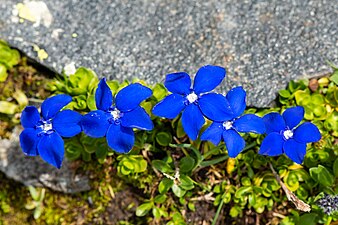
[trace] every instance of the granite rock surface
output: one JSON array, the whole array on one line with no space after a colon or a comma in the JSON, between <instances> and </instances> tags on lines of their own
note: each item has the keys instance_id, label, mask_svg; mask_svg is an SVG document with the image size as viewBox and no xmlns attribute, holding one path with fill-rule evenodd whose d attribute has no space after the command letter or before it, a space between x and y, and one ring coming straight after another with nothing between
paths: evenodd
<instances>
[{"instance_id":1,"label":"granite rock surface","mask_svg":"<svg viewBox=\"0 0 338 225\"><path fill-rule=\"evenodd\" d=\"M101 77L122 80L137 77L151 83L163 81L165 74L176 71L186 71L193 75L198 68L206 64L216 64L227 68L228 76L219 91L224 92L237 85L243 85L248 94L248 104L257 107L267 107L275 98L278 91L286 86L289 80L326 74L331 72L326 60L338 64L338 0L283 0L261 1L255 0L225 1L213 0L204 1L174 0L135 1L127 0L56 0L26 1L23 5L21 0L0 0L0 38L4 39L43 64L60 72L66 64L74 62L76 66L85 66L91 68Z\"/></svg>"},{"instance_id":2,"label":"granite rock surface","mask_svg":"<svg viewBox=\"0 0 338 225\"><path fill-rule=\"evenodd\" d=\"M37 187L47 187L55 191L59 191L65 193L74 193L91 190L90 189L88 174L76 170L75 164L64 159L62 169L57 169L43 161L40 157L33 157L25 156L22 151L19 144L19 134L22 131L15 127L11 139L0 139L0 171L4 172L8 177L22 183L27 186L31 185Z\"/></svg>"}]
</instances>

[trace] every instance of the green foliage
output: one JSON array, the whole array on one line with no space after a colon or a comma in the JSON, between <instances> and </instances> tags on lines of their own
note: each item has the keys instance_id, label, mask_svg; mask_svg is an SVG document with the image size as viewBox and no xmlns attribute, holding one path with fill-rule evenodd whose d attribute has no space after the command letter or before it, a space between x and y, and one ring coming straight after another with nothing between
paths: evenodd
<instances>
[{"instance_id":1,"label":"green foliage","mask_svg":"<svg viewBox=\"0 0 338 225\"><path fill-rule=\"evenodd\" d=\"M147 162L142 156L138 155L121 155L117 157L118 162L119 161L117 169L118 169L118 173L120 173L123 175L128 175L134 173L141 173L146 171L147 169Z\"/></svg>"},{"instance_id":2,"label":"green foliage","mask_svg":"<svg viewBox=\"0 0 338 225\"><path fill-rule=\"evenodd\" d=\"M310 120L318 126L323 137L320 142L308 145L307 153L303 165L297 165L285 156L267 157L256 154L263 137L252 133L244 137L248 147L235 159L228 157L226 147L222 144L218 146L199 140L192 142L187 138L182 128L180 117L171 121L151 116L155 125L152 131L135 131L135 145L130 153L118 155L109 149L104 138L94 139L82 134L65 140L65 155L80 170L87 171L92 179L93 190L73 196L66 196L47 191L44 199L42 193L30 188L31 197L25 207L35 210L34 217L43 224L71 224L81 210L86 223L107 224L105 212L116 197L125 190L133 193L132 202L125 207L126 212L133 213L131 217L124 218L119 224L163 224L174 225L189 224L193 221L205 221L209 223L218 219L230 223L244 224L250 216L261 218L261 224L270 223L269 211L282 215L285 219L272 218L283 224L316 224L322 224L338 220L338 216L329 217L315 204L316 198L324 193L338 194L337 180L338 176L337 144L338 130L338 98L337 75L336 70L332 77L317 79L318 88L310 90L308 80L291 81L286 89L279 92L278 104L276 108L264 109L249 108L245 111L262 116L271 111L282 112L288 107L301 104L305 109L305 120ZM47 89L54 94L66 93L73 97L73 102L67 107L85 113L96 108L94 94L99 79L93 71L85 68L80 68L70 76L62 75L48 82ZM298 198L311 205L312 209L311 213L303 213L292 209L279 183L269 167L270 162L283 182L289 190L295 193ZM14 101L8 102L1 98L5 103L9 114L14 114L28 103L27 93L20 92L23 88L15 88L8 92ZM153 96L141 104L149 114L156 103L169 94L161 83L152 87ZM107 81L114 94L129 83L127 82ZM6 213L12 209L9 201L3 201L0 206L2 212ZM12 79L9 66L0 62L0 76L6 66L8 80ZM0 192L0 200L8 197ZM210 213L200 217L201 211ZM211 123L208 120L203 129ZM134 82L145 83L136 79ZM89 204L89 198L93 203ZM11 82L16 83L14 78Z\"/></svg>"},{"instance_id":3,"label":"green foliage","mask_svg":"<svg viewBox=\"0 0 338 225\"><path fill-rule=\"evenodd\" d=\"M9 70L13 68L13 66L17 65L19 63L20 59L20 55L18 51L9 47L7 43L1 40L0 41L0 82L3 82L7 80L8 74L7 70Z\"/></svg>"},{"instance_id":4,"label":"green foliage","mask_svg":"<svg viewBox=\"0 0 338 225\"><path fill-rule=\"evenodd\" d=\"M25 57L21 57L18 51L9 47L6 43L0 40L0 137L5 138L9 137L14 126L19 123L19 114L26 105L34 103L39 103L43 99L50 94L44 87L49 80L46 76L35 70L32 66L27 63L27 59Z\"/></svg>"},{"instance_id":5,"label":"green foliage","mask_svg":"<svg viewBox=\"0 0 338 225\"><path fill-rule=\"evenodd\" d=\"M43 188L39 190L35 188L32 186L28 186L28 189L31 195L32 199L32 201L28 202L25 206L26 209L30 210L34 210L33 217L37 220L41 215L43 211L43 202L45 195L45 189Z\"/></svg>"}]
</instances>

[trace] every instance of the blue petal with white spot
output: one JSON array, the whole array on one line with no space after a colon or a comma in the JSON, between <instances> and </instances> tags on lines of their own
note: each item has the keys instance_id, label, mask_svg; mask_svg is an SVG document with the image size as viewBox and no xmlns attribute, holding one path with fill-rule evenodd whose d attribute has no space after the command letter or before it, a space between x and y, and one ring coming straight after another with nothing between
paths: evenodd
<instances>
[{"instance_id":1,"label":"blue petal with white spot","mask_svg":"<svg viewBox=\"0 0 338 225\"><path fill-rule=\"evenodd\" d=\"M134 133L133 128L136 128L144 130L149 130L153 129L153 124L149 116L143 108L139 106L140 103L148 98L152 95L152 90L138 83L128 85L119 91L116 95L115 102L110 100L111 91L106 83L105 79L101 79L100 84L101 88L98 88L95 94L95 98L97 105L101 105L100 109L95 111L90 112L83 117L81 123L85 134L92 137L97 138L105 136L109 147L120 153L126 153L130 151L134 144ZM113 95L111 99L114 99Z\"/></svg>"},{"instance_id":2,"label":"blue petal with white spot","mask_svg":"<svg viewBox=\"0 0 338 225\"><path fill-rule=\"evenodd\" d=\"M259 153L264 155L275 156L284 153L292 160L296 163L300 164L303 162L306 151L306 144L311 142L315 142L320 140L321 136L319 129L313 124L309 122L306 122L300 125L298 125L303 118L304 114L304 108L300 106L296 106L285 110L282 116L279 114L274 112L266 115L263 118L268 134L263 141L261 145Z\"/></svg>"},{"instance_id":3,"label":"blue petal with white spot","mask_svg":"<svg viewBox=\"0 0 338 225\"><path fill-rule=\"evenodd\" d=\"M71 137L81 132L80 120L82 116L78 113L70 110L59 111L73 100L69 95L60 94L46 99L41 106L41 111L42 117L40 117L37 109L33 106L28 106L22 111L21 121L24 128L25 128L20 135L20 144L24 153L29 156L35 156L40 155L43 160L55 167L60 168L61 166L64 155L64 143L61 137Z\"/></svg>"}]
</instances>

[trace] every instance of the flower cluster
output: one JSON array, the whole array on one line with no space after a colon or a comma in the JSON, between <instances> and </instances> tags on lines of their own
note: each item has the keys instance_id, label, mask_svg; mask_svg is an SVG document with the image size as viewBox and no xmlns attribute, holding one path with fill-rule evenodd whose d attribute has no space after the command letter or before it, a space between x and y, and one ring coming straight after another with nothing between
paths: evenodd
<instances>
[{"instance_id":1,"label":"flower cluster","mask_svg":"<svg viewBox=\"0 0 338 225\"><path fill-rule=\"evenodd\" d=\"M338 211L338 195L335 196L326 194L323 197L316 202L318 206L322 209L323 209L324 213L330 215Z\"/></svg>"},{"instance_id":2,"label":"flower cluster","mask_svg":"<svg viewBox=\"0 0 338 225\"><path fill-rule=\"evenodd\" d=\"M195 140L199 137L200 131L207 119L213 123L200 135L200 139L218 145L223 139L230 157L235 157L245 148L245 142L240 133L252 132L259 134L268 134L262 143L259 154L274 156L284 153L296 163L302 163L306 150L306 143L318 141L321 137L320 133L317 127L311 123L306 122L298 126L304 115L304 109L299 106L285 110L282 116L277 113L270 113L261 118L253 114L243 114L246 107L246 93L242 87L235 87L225 95L211 92L225 79L226 72L223 67L208 65L199 69L192 85L190 76L183 72L167 74L164 85L171 93L153 107L152 112L156 116L173 119L182 114L181 119L183 128L190 139ZM123 88L114 97L105 79L101 79L98 85L95 95L96 110L89 112L85 116L71 110L61 110L73 100L67 95L59 95L46 99L41 106L42 119L36 107L30 106L26 107L22 113L21 120L24 129L20 136L20 141L24 154L31 156L41 155L42 159L60 169L64 153L64 144L62 137L68 138L76 135L82 131L87 135L94 138L106 137L108 146L119 153L127 153L133 148L135 140L134 129L152 130L154 125L146 111L140 106L141 102L149 98L152 94L152 90L138 83L131 84Z\"/></svg>"}]
</instances>

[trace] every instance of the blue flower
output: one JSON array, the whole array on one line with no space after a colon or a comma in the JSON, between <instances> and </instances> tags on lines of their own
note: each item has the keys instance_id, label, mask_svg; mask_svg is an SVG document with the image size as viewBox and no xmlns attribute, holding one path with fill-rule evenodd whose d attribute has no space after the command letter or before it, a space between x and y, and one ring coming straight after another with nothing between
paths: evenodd
<instances>
[{"instance_id":1,"label":"blue flower","mask_svg":"<svg viewBox=\"0 0 338 225\"><path fill-rule=\"evenodd\" d=\"M223 95L214 93L206 93L211 91L221 83L225 76L226 72L224 68L216 66L207 65L199 69L195 77L193 86L191 89L191 80L189 75L184 72L180 72L167 75L164 85L172 94L166 97L156 105L153 107L152 113L158 116L173 119L179 115L183 110L182 117L182 125L184 130L191 140L195 140L196 139L201 128L205 122L204 116L211 120L218 121L224 121L231 118L232 114L229 103Z\"/></svg>"},{"instance_id":2,"label":"blue flower","mask_svg":"<svg viewBox=\"0 0 338 225\"><path fill-rule=\"evenodd\" d=\"M73 100L70 95L61 94L49 98L44 101L41 106L42 119L36 107L32 106L27 106L23 111L21 117L21 123L24 129L20 135L20 145L26 155L31 156L35 156L40 155L43 160L52 165L60 169L64 155L64 143L61 137L71 137L81 132L80 122L82 115L71 110L67 110L59 111Z\"/></svg>"},{"instance_id":3,"label":"blue flower","mask_svg":"<svg viewBox=\"0 0 338 225\"><path fill-rule=\"evenodd\" d=\"M310 142L315 142L321 140L321 135L317 127L313 124L309 122L305 122L297 127L298 124L300 123L304 116L304 108L300 106L296 106L285 110L281 117L280 113L273 112L268 114L263 117L263 120L266 126L268 136L266 136L261 145L259 153L264 155L275 156L285 153L291 160L299 164L303 162L304 157L306 153L306 144Z\"/></svg>"},{"instance_id":4,"label":"blue flower","mask_svg":"<svg viewBox=\"0 0 338 225\"><path fill-rule=\"evenodd\" d=\"M100 82L96 91L95 96L96 106L98 110L90 112L83 117L82 122L82 127L85 134L91 137L97 138L106 136L109 147L120 153L126 153L130 151L134 145L135 138L133 128L136 128L144 130L149 130L153 129L153 124L149 116L143 108L139 106L140 103L152 95L152 90L138 83L131 84L120 90L117 94L115 99L114 99L111 91L106 82L105 78L100 81Z\"/></svg>"},{"instance_id":5,"label":"blue flower","mask_svg":"<svg viewBox=\"0 0 338 225\"><path fill-rule=\"evenodd\" d=\"M244 132L242 133L251 132L262 134L265 132L265 126L263 120L259 117L253 114L247 114L240 117L243 113L246 107L246 93L242 87L236 87L229 91L226 98L230 105L233 115L225 121L217 121L212 123L211 126L206 129L201 136L201 140L210 140L213 144L218 145L221 140L223 139L227 148L229 156L234 158L243 150L245 146L245 142L238 132Z\"/></svg>"}]
</instances>

